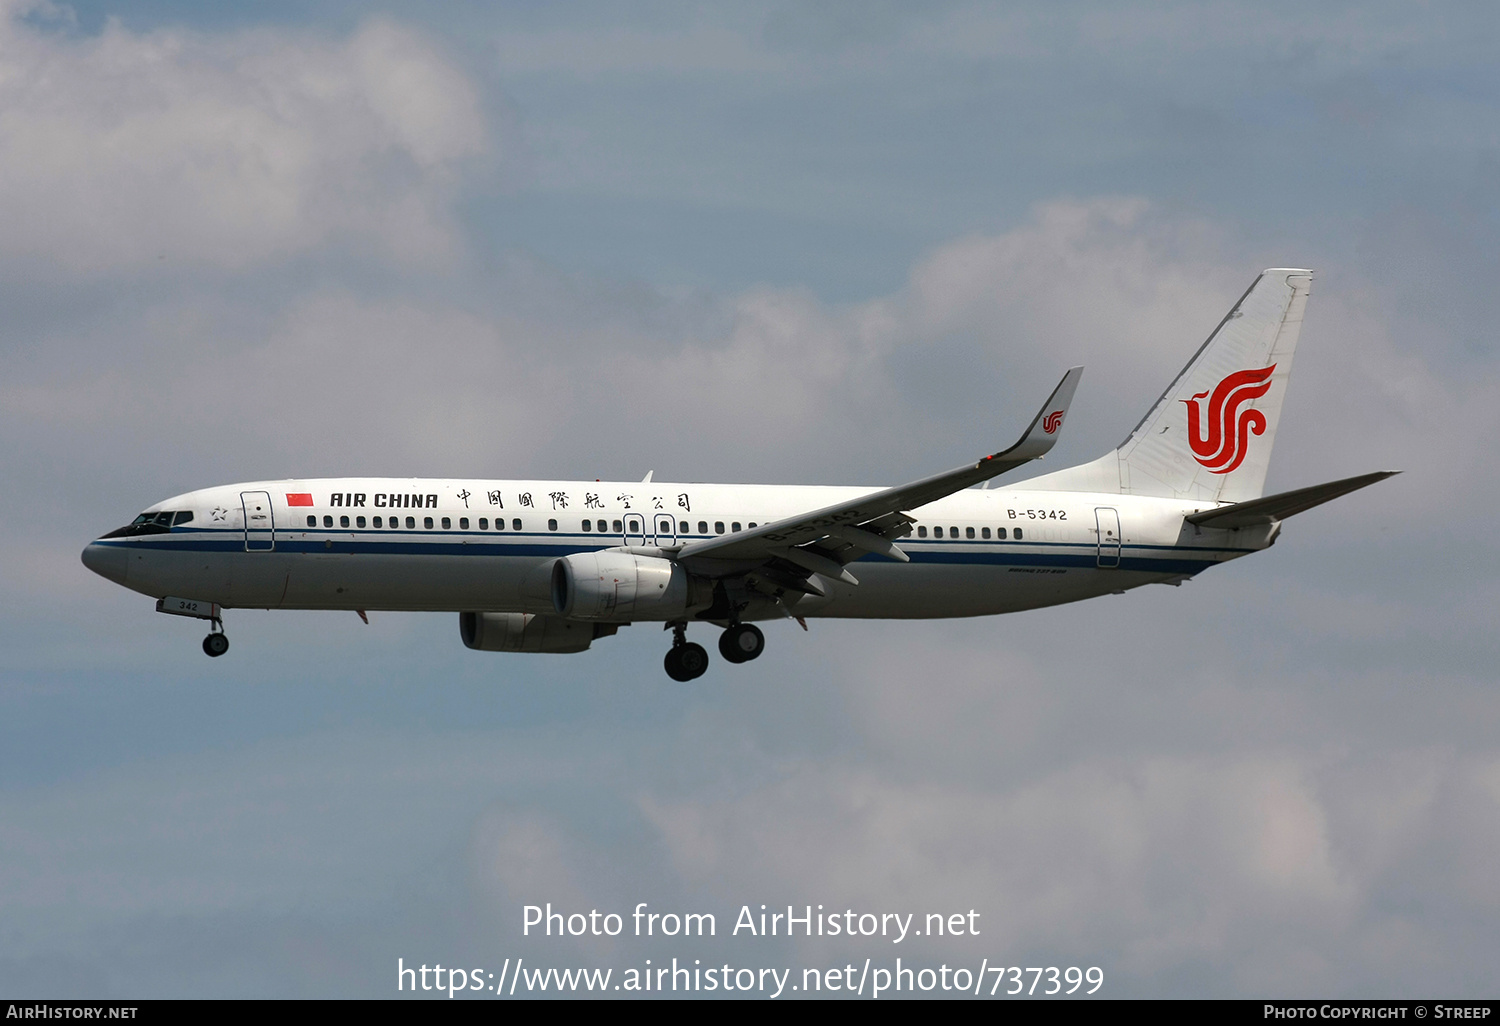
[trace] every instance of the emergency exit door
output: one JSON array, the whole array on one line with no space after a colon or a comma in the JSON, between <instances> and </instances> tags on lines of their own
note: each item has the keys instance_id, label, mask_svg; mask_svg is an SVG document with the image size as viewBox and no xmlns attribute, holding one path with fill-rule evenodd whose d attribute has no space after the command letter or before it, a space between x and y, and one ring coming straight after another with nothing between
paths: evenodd
<instances>
[{"instance_id":1,"label":"emergency exit door","mask_svg":"<svg viewBox=\"0 0 1500 1026\"><path fill-rule=\"evenodd\" d=\"M646 538L646 527L645 518L640 513L629 513L624 516L623 529L623 541L626 546L644 546Z\"/></svg>"},{"instance_id":2,"label":"emergency exit door","mask_svg":"<svg viewBox=\"0 0 1500 1026\"><path fill-rule=\"evenodd\" d=\"M654 540L656 545L660 547L675 545L676 541L676 534L677 530L675 518L667 514L656 514L654 518Z\"/></svg>"}]
</instances>

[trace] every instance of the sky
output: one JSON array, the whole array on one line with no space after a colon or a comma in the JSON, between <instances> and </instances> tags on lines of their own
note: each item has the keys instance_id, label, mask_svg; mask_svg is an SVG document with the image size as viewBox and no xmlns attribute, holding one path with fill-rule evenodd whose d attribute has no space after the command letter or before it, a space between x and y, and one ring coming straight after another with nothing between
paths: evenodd
<instances>
[{"instance_id":1,"label":"sky","mask_svg":"<svg viewBox=\"0 0 1500 1026\"><path fill-rule=\"evenodd\" d=\"M1500 422L1493 272L1500 254L1500 16L1487 4L1084 3L60 4L2 0L0 22L0 596L0 992L31 997L396 997L396 962L497 969L506 958L623 969L673 957L799 968L864 960L1102 967L1110 997L1491 997L1500 941L1500 707L1493 444ZM1385 468L1403 475L1288 521L1275 548L1173 587L977 621L771 624L765 657L682 686L662 674L663 634L642 623L569 657L468 652L449 614L231 612L229 655L204 659L199 628L86 571L83 544L170 495L219 483L300 476L600 477L880 485L922 477L1008 443L1067 365L1088 368L1050 469L1093 458L1117 444L1261 268L1319 269L1267 485L1273 492ZM980 912L981 935L913 940L724 937L743 904L876 912ZM715 912L715 940L523 937L522 907Z\"/></svg>"}]
</instances>

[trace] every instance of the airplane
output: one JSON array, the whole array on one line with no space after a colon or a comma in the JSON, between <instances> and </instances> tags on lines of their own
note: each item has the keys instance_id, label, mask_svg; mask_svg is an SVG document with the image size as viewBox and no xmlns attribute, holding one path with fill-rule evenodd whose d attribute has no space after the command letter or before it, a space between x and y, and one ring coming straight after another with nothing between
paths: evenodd
<instances>
[{"instance_id":1,"label":"airplane","mask_svg":"<svg viewBox=\"0 0 1500 1026\"><path fill-rule=\"evenodd\" d=\"M1152 583L1179 584L1213 566L1266 549L1278 539L1284 519L1398 473L1384 470L1264 497L1263 485L1313 276L1308 269L1275 268L1260 274L1118 448L1091 462L994 488L992 479L1040 458L1054 446L1083 371L1069 369L1015 444L950 471L891 488L686 483L601 481L355 478L248 482L193 491L162 501L84 548L83 564L112 582L157 599L157 611L210 621L202 650L216 658L228 650L222 611L233 608L348 610L457 612L462 643L483 651L575 653L633 623L661 623L673 633L664 668L674 680L689 681L707 672L709 653L685 636L690 624L715 625L721 657L732 665L755 660L765 648L761 623L816 618L944 618L998 614L1117 594Z\"/></svg>"}]
</instances>

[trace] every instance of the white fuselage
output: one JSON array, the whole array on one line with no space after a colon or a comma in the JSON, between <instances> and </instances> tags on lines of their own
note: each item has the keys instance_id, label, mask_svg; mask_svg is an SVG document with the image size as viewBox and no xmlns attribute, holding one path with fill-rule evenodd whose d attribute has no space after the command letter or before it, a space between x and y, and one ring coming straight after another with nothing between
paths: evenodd
<instances>
[{"instance_id":1,"label":"white fuselage","mask_svg":"<svg viewBox=\"0 0 1500 1026\"><path fill-rule=\"evenodd\" d=\"M107 562L118 583L152 597L180 596L233 608L510 612L552 613L546 570L559 556L623 547L647 554L761 525L872 492L866 488L622 482L503 481L369 478L258 482L205 489L174 497L148 511L176 511L178 523L158 531L99 539L96 559ZM911 512L917 525L900 543L910 563L869 555L848 566L860 583L833 582L828 594L789 596L785 609L795 615L873 618L926 618L988 615L1062 603L1191 576L1210 566L1267 547L1275 538L1275 527L1218 531L1186 524L1183 517L1214 503L1121 495L1028 490L1023 486L964 490Z\"/></svg>"}]
</instances>

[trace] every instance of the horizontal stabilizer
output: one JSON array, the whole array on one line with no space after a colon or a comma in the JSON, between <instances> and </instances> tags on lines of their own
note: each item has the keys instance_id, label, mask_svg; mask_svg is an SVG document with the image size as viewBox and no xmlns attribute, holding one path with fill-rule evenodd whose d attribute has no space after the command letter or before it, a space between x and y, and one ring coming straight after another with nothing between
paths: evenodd
<instances>
[{"instance_id":1,"label":"horizontal stabilizer","mask_svg":"<svg viewBox=\"0 0 1500 1026\"><path fill-rule=\"evenodd\" d=\"M1322 484L1232 504L1188 515L1185 519L1199 526L1228 529L1263 525L1286 518L1395 475L1398 471L1382 471Z\"/></svg>"}]
</instances>

